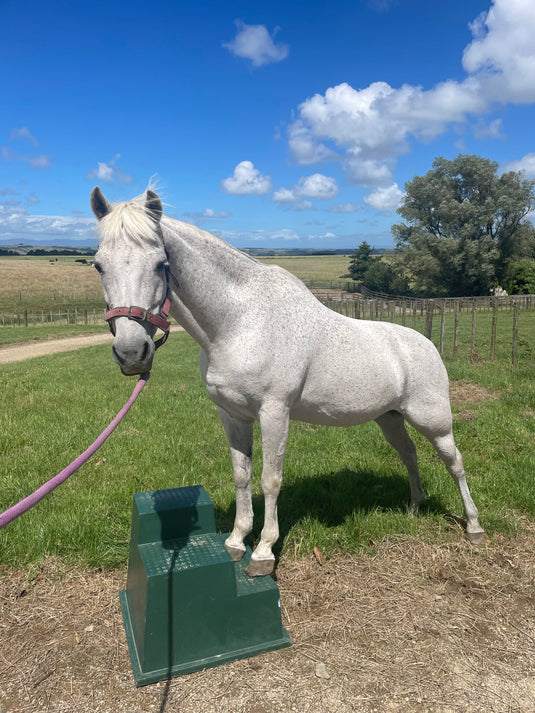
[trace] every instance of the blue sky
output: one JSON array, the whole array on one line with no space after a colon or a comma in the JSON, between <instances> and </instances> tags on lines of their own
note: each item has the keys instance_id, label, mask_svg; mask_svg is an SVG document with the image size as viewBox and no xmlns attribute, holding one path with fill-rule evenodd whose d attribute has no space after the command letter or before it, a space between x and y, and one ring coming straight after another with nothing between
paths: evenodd
<instances>
[{"instance_id":1,"label":"blue sky","mask_svg":"<svg viewBox=\"0 0 535 713\"><path fill-rule=\"evenodd\" d=\"M0 243L95 244L94 221L89 208L89 191L98 183L110 201L126 200L142 192L155 174L169 214L215 233L239 247L356 248L364 239L377 248L392 246L390 226L399 220L396 212L406 181L429 170L435 156L455 157L459 153L479 154L498 162L501 170L521 170L535 178L535 3L531 0L392 0L232 2L228 0L138 2L0 0L0 56L3 69L0 111Z\"/></svg>"}]
</instances>

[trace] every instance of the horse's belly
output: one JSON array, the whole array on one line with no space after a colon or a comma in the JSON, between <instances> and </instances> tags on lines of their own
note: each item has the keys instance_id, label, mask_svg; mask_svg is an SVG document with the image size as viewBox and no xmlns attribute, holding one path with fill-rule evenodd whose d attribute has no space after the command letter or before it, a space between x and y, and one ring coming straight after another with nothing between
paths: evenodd
<instances>
[{"instance_id":1,"label":"horse's belly","mask_svg":"<svg viewBox=\"0 0 535 713\"><path fill-rule=\"evenodd\" d=\"M291 406L290 419L321 425L338 426L346 426L362 424L375 419L382 414L399 406L400 396L399 389L396 384L379 383L370 388L352 387L338 384L332 385L327 381L319 388L305 387L300 398Z\"/></svg>"}]
</instances>

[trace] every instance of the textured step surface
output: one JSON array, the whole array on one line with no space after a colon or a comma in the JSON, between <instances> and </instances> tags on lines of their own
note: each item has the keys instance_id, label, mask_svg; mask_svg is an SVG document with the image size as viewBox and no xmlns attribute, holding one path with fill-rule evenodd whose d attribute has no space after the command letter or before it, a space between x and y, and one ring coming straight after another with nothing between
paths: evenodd
<instances>
[{"instance_id":1,"label":"textured step surface","mask_svg":"<svg viewBox=\"0 0 535 713\"><path fill-rule=\"evenodd\" d=\"M201 485L179 489L136 494L134 500L129 566L126 589L120 595L126 633L136 685L142 685L291 645L291 640L281 624L279 590L271 576L250 579L244 571L252 553L248 547L242 562L234 563L223 544L228 535L215 533L213 505Z\"/></svg>"}]
</instances>

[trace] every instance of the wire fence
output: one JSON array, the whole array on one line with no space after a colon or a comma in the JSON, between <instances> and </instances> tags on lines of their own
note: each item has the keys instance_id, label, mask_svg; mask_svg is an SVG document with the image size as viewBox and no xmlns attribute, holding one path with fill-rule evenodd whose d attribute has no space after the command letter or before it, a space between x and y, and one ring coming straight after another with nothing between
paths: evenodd
<instances>
[{"instance_id":1,"label":"wire fence","mask_svg":"<svg viewBox=\"0 0 535 713\"><path fill-rule=\"evenodd\" d=\"M91 309L75 307L71 309L55 310L41 310L33 311L25 310L19 313L2 313L0 316L0 323L2 327L26 327L30 326L92 324L101 324L105 322L105 309L101 308L95 308Z\"/></svg>"},{"instance_id":2,"label":"wire fence","mask_svg":"<svg viewBox=\"0 0 535 713\"><path fill-rule=\"evenodd\" d=\"M479 360L483 346L487 358L494 360L497 356L498 336L503 341L504 328L509 335L507 348L512 364L516 365L519 358L519 344L522 348L522 354L530 356L535 350L535 295L494 296L426 299L405 297L394 297L381 293L373 292L360 286L360 293L343 289L349 284L353 289L357 283L337 281L304 281L321 302L331 309L352 318L395 322L418 330L434 341L443 357L446 352L455 359L465 354L467 345L470 361ZM75 306L68 308L60 309L25 310L21 312L9 312L0 314L0 327L20 327L58 325L97 325L105 323L105 309L100 307L87 307ZM530 320L522 317L522 313L531 314ZM507 324L502 314L509 314Z\"/></svg>"},{"instance_id":3,"label":"wire fence","mask_svg":"<svg viewBox=\"0 0 535 713\"><path fill-rule=\"evenodd\" d=\"M512 364L516 365L519 358L519 345L522 346L522 355L535 358L535 295L474 297L431 299L394 298L368 291L368 295L343 295L337 299L332 295L316 293L317 298L332 310L352 318L394 322L418 330L434 342L443 357L449 347L453 359L459 358L461 345L469 347L468 354L472 362L485 360L480 352L486 351L486 358L493 360L497 358L498 335L503 343L504 330L507 335L507 348ZM530 317L521 319L523 312Z\"/></svg>"}]
</instances>

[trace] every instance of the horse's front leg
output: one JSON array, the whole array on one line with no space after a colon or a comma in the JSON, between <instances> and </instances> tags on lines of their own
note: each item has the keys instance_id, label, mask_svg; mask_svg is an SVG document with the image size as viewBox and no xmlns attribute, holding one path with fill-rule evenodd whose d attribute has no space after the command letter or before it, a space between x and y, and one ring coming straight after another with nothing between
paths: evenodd
<instances>
[{"instance_id":1,"label":"horse's front leg","mask_svg":"<svg viewBox=\"0 0 535 713\"><path fill-rule=\"evenodd\" d=\"M219 414L227 435L230 446L236 497L236 513L233 531L225 542L225 547L235 561L240 561L245 552L244 538L251 532L253 525L253 514L251 488L253 428L252 422L247 422L234 418L223 409L219 407Z\"/></svg>"},{"instance_id":2,"label":"horse's front leg","mask_svg":"<svg viewBox=\"0 0 535 713\"><path fill-rule=\"evenodd\" d=\"M245 571L251 577L266 575L273 573L275 558L272 552L272 547L279 537L279 530L277 512L277 501L282 481L282 475L284 458L288 436L289 422L289 408L280 404L265 404L258 415L262 434L263 468L261 482L265 500L265 510L264 525L261 535L261 539L251 557L250 563Z\"/></svg>"}]
</instances>

